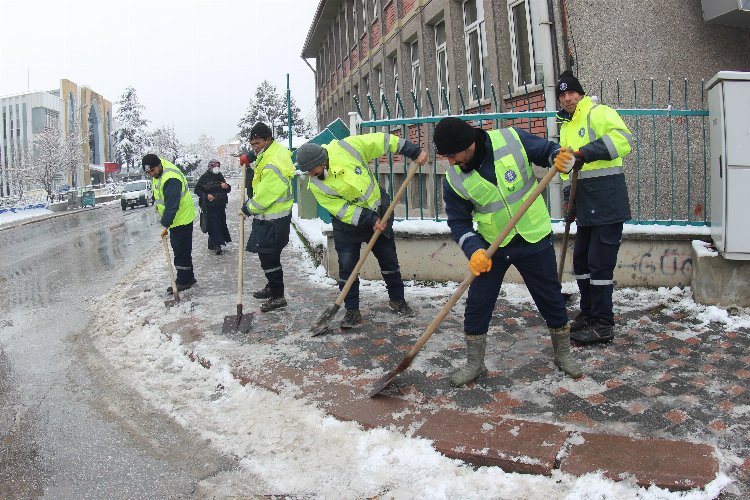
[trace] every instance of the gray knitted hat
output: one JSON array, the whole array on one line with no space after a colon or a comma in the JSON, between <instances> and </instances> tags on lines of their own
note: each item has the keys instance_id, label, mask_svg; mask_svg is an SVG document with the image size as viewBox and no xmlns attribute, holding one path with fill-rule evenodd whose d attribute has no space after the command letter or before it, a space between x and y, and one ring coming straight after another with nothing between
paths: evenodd
<instances>
[{"instance_id":1,"label":"gray knitted hat","mask_svg":"<svg viewBox=\"0 0 750 500\"><path fill-rule=\"evenodd\" d=\"M308 142L299 147L296 151L296 161L298 169L303 172L307 172L314 168L323 164L328 158L327 151L322 147L320 145Z\"/></svg>"}]
</instances>

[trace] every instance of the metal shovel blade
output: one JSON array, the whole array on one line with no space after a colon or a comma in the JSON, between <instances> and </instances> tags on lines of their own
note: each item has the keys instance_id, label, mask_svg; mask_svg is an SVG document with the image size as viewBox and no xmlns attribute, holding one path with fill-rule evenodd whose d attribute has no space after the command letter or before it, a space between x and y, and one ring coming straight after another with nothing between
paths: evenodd
<instances>
[{"instance_id":1,"label":"metal shovel blade","mask_svg":"<svg viewBox=\"0 0 750 500\"><path fill-rule=\"evenodd\" d=\"M310 330L313 337L326 333L330 332L330 328L328 327L327 323L333 318L340 308L339 304L334 303L334 304L323 312L323 313Z\"/></svg>"},{"instance_id":2,"label":"metal shovel blade","mask_svg":"<svg viewBox=\"0 0 750 500\"><path fill-rule=\"evenodd\" d=\"M415 355L408 355L401 361L397 367L375 382L372 389L369 394L370 399L371 398L377 395L400 373L409 367Z\"/></svg>"},{"instance_id":3,"label":"metal shovel blade","mask_svg":"<svg viewBox=\"0 0 750 500\"><path fill-rule=\"evenodd\" d=\"M172 307L180 303L181 300L178 292L176 292L176 291L172 293L174 298L166 300L164 303L166 307Z\"/></svg>"},{"instance_id":4,"label":"metal shovel blade","mask_svg":"<svg viewBox=\"0 0 750 500\"><path fill-rule=\"evenodd\" d=\"M238 332L247 333L250 331L254 317L254 313L243 314L241 305L238 305L238 313L235 315L229 315L224 317L222 329L222 333Z\"/></svg>"}]
</instances>

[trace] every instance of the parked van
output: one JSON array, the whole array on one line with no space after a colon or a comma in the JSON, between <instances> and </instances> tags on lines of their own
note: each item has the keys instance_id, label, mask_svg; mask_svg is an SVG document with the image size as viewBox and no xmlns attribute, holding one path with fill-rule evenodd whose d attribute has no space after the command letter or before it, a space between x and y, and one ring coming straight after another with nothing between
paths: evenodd
<instances>
[{"instance_id":1,"label":"parked van","mask_svg":"<svg viewBox=\"0 0 750 500\"><path fill-rule=\"evenodd\" d=\"M152 190L152 184L150 180L138 180L125 183L121 198L121 207L124 212L129 207L127 206L134 207L141 205L148 207L150 203L153 206L154 200Z\"/></svg>"}]
</instances>

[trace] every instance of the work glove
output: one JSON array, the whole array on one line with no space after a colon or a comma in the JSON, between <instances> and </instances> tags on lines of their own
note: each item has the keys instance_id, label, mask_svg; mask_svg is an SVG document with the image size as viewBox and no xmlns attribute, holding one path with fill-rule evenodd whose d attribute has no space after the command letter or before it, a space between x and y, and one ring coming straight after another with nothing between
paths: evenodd
<instances>
[{"instance_id":1,"label":"work glove","mask_svg":"<svg viewBox=\"0 0 750 500\"><path fill-rule=\"evenodd\" d=\"M168 228L163 228L161 232L161 238L166 238L166 237L168 233Z\"/></svg>"},{"instance_id":2,"label":"work glove","mask_svg":"<svg viewBox=\"0 0 750 500\"><path fill-rule=\"evenodd\" d=\"M574 168L576 161L575 156L573 152L570 148L562 148L558 153L553 160L553 164L556 169L561 173L567 174Z\"/></svg>"},{"instance_id":3,"label":"work glove","mask_svg":"<svg viewBox=\"0 0 750 500\"><path fill-rule=\"evenodd\" d=\"M565 216L564 220L569 223L571 223L575 221L576 220L576 216L575 207L565 207Z\"/></svg>"},{"instance_id":4,"label":"work glove","mask_svg":"<svg viewBox=\"0 0 750 500\"><path fill-rule=\"evenodd\" d=\"M580 171L584 164L583 154L580 150L576 151L573 151L569 148L562 148L556 156L553 161L554 166L559 172L567 174L573 170Z\"/></svg>"},{"instance_id":5,"label":"work glove","mask_svg":"<svg viewBox=\"0 0 750 500\"><path fill-rule=\"evenodd\" d=\"M247 204L243 204L241 207L241 213L247 217L251 217L253 215L249 210L246 205Z\"/></svg>"},{"instance_id":6,"label":"work glove","mask_svg":"<svg viewBox=\"0 0 750 500\"><path fill-rule=\"evenodd\" d=\"M247 153L240 156L240 165L244 166L248 166L258 158L252 150Z\"/></svg>"},{"instance_id":7,"label":"work glove","mask_svg":"<svg viewBox=\"0 0 750 500\"><path fill-rule=\"evenodd\" d=\"M492 260L486 256L484 249L477 249L472 255L469 261L468 267L473 275L478 276L482 273L490 271L492 264Z\"/></svg>"}]
</instances>

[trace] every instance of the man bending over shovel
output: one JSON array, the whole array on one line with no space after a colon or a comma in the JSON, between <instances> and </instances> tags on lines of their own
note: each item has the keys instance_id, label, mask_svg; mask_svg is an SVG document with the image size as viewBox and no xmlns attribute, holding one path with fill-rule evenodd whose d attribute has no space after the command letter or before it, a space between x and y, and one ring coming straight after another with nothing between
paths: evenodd
<instances>
[{"instance_id":1,"label":"man bending over shovel","mask_svg":"<svg viewBox=\"0 0 750 500\"><path fill-rule=\"evenodd\" d=\"M385 224L380 220L391 202L389 196L379 185L375 176L368 168L368 162L390 152L401 154L422 165L427 161L427 154L416 145L395 135L380 133L372 133L348 137L322 146L311 143L303 144L297 151L296 159L299 170L310 174L310 188L319 204L331 213L335 248L338 255L339 267L339 289L342 290L360 258L361 245L368 242L376 230L384 233L374 244L372 251L378 261L389 296L389 308L398 315L410 317L415 314L404 299L404 286L400 272L392 226L392 218ZM351 329L363 321L359 307L359 279L356 278L344 299L346 313L340 325L341 329Z\"/></svg>"},{"instance_id":2,"label":"man bending over shovel","mask_svg":"<svg viewBox=\"0 0 750 500\"><path fill-rule=\"evenodd\" d=\"M530 163L546 167L554 166L562 172L569 172L576 161L571 151L561 151L557 144L515 128L486 131L476 128L455 117L446 117L437 124L433 139L438 153L447 158L452 166L447 171L443 185L445 209L452 236L469 259L469 269L477 277L469 287L465 310L464 328L468 363L450 377L450 382L455 388L464 385L486 374L487 370L484 363L486 336L505 273L512 264L518 269L550 331L554 352L554 364L572 378L582 377L582 370L570 354L570 329L565 303L557 276L556 260L551 237L551 222L544 199L539 197L532 203L490 259L484 253L537 185Z\"/></svg>"}]
</instances>

